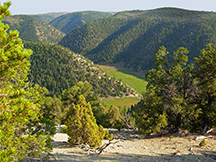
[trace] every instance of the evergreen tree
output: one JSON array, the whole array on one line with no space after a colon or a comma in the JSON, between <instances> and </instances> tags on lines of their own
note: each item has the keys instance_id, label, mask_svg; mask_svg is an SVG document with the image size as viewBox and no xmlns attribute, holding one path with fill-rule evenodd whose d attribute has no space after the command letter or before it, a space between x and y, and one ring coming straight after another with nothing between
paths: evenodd
<instances>
[{"instance_id":1,"label":"evergreen tree","mask_svg":"<svg viewBox=\"0 0 216 162\"><path fill-rule=\"evenodd\" d=\"M135 116L136 121L135 121L140 133L146 134L150 134L154 132L159 132L168 125L168 121L166 113L164 110L163 103L161 99L158 95L156 95L154 90L148 90L143 96L143 100L138 104L135 107L135 112L136 112L134 116Z\"/></svg>"},{"instance_id":2,"label":"evergreen tree","mask_svg":"<svg viewBox=\"0 0 216 162\"><path fill-rule=\"evenodd\" d=\"M154 62L156 66L156 68L149 71L146 76L148 83L147 87L147 91L144 97L144 103L138 106L138 112L143 112L138 114L138 118L137 122L141 130L142 128L147 133L151 133L148 131L158 131L167 125L172 131L177 131L182 128L191 130L193 127L193 125L197 120L201 111L197 104L195 104L197 101L197 96L198 90L196 78L194 75L194 64L187 64L188 60L188 56L186 55L188 52L185 48L181 47L177 51L173 53L173 63L169 65L167 57L168 53L165 47L161 47L155 54L155 58Z\"/></svg>"},{"instance_id":3,"label":"evergreen tree","mask_svg":"<svg viewBox=\"0 0 216 162\"><path fill-rule=\"evenodd\" d=\"M96 108L98 103L98 98L96 97L95 96L92 90L92 85L86 81L84 82L81 81L77 83L74 86L63 91L61 98L62 103L64 108L62 112L63 114L67 114L68 111L72 104L76 104L75 105L78 103L80 95L83 95L87 102L91 102L90 103L93 109L96 105ZM62 118L61 120L63 121L64 119Z\"/></svg>"},{"instance_id":4,"label":"evergreen tree","mask_svg":"<svg viewBox=\"0 0 216 162\"><path fill-rule=\"evenodd\" d=\"M41 134L28 134L26 131L27 126L30 122L38 119L38 114L40 110L40 105L36 103L35 99L29 96L31 91L29 87L28 82L26 82L30 64L29 60L29 56L32 54L31 50L26 50L24 47L20 38L18 38L19 34L18 31L13 31L7 32L9 26L2 23L3 18L10 15L8 9L11 4L9 1L3 4L5 5L0 5L0 161L16 161L19 159L23 159L29 156L35 156L41 154L43 150L45 152L49 151L46 141L49 137L43 133Z\"/></svg>"},{"instance_id":5,"label":"evergreen tree","mask_svg":"<svg viewBox=\"0 0 216 162\"><path fill-rule=\"evenodd\" d=\"M199 80L199 87L200 91L199 96L199 105L202 109L202 113L200 117L201 120L199 126L202 126L202 128L206 127L207 128L215 127L216 125L216 44L214 47L210 44L208 44L205 49L202 50L199 57L197 59L196 57L196 62L198 70L197 72L197 76Z\"/></svg>"},{"instance_id":6,"label":"evergreen tree","mask_svg":"<svg viewBox=\"0 0 216 162\"><path fill-rule=\"evenodd\" d=\"M84 96L80 95L76 104L72 104L68 113L67 112L66 121L67 131L66 131L69 136L69 143L72 144L80 144L84 143L94 147L100 146L104 136L104 131L102 126L98 126L96 123L96 119L93 115L90 103L87 103Z\"/></svg>"}]
</instances>

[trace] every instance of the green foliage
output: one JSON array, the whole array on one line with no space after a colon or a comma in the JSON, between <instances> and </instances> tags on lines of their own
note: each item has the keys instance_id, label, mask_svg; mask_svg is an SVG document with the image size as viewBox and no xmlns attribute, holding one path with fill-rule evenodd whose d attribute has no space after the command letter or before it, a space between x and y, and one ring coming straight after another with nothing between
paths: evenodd
<instances>
[{"instance_id":1,"label":"green foliage","mask_svg":"<svg viewBox=\"0 0 216 162\"><path fill-rule=\"evenodd\" d=\"M26 42L25 47L33 50L33 54L31 57L31 71L29 75L29 79L35 83L41 85L39 86L46 87L49 91L51 96L55 95L57 96L61 94L63 90L68 89L73 86L80 81L88 81L93 87L93 91L95 96L103 97L114 96L120 94L124 95L128 87L126 85L122 84L117 80L109 77L97 67L89 60L85 59L83 56L76 54L69 50L63 47L55 45L51 45L44 43ZM129 95L133 91L128 91Z\"/></svg>"},{"instance_id":2,"label":"green foliage","mask_svg":"<svg viewBox=\"0 0 216 162\"><path fill-rule=\"evenodd\" d=\"M214 46L213 47L210 43L206 48L201 51L200 56L196 59L197 69L198 67L197 75L199 82L199 90L200 88L199 100L200 106L202 110L202 114L200 117L202 122L198 124L203 128L208 125L209 129L216 126L216 72L215 74L216 68L216 45Z\"/></svg>"},{"instance_id":3,"label":"green foliage","mask_svg":"<svg viewBox=\"0 0 216 162\"><path fill-rule=\"evenodd\" d=\"M20 33L20 38L26 41L44 42L49 43L58 43L65 35L65 34L52 26L46 23L39 19L32 16L22 15L16 15L5 18L3 21L6 24L10 25L10 28L13 30L18 30Z\"/></svg>"},{"instance_id":4,"label":"green foliage","mask_svg":"<svg viewBox=\"0 0 216 162\"><path fill-rule=\"evenodd\" d=\"M216 48L209 44L201 52L199 57L195 58L197 69L194 69L194 64L188 64L187 50L182 47L173 53L173 64L168 64L168 53L165 47L161 47L155 54L155 58L154 63L156 68L151 70L145 75L148 82L147 91L143 97L143 101L135 107L135 111L136 123L139 129L143 133L150 133L159 131L164 128L167 128L172 131L177 131L180 129L186 129L190 131L200 131L204 128L210 128L215 127L216 120L216 110L215 106L216 96L215 97L216 88L215 90L216 76L214 72L216 69Z\"/></svg>"},{"instance_id":5,"label":"green foliage","mask_svg":"<svg viewBox=\"0 0 216 162\"><path fill-rule=\"evenodd\" d=\"M102 125L104 128L108 128L112 126L111 125L109 121L107 113L108 113L108 109L110 109L99 102L97 105L93 106L92 107L92 111L96 119L96 121L98 125Z\"/></svg>"},{"instance_id":6,"label":"green foliage","mask_svg":"<svg viewBox=\"0 0 216 162\"><path fill-rule=\"evenodd\" d=\"M40 107L40 110L38 114L36 119L32 120L28 123L26 128L25 133L33 135L35 134L38 135L48 135L50 136L55 134L55 125L54 118L55 118L53 110L53 105L51 104L53 101L54 100L50 97L47 97L48 93L49 93L47 89L38 85L34 85L33 87L29 87L27 97L28 95L29 100ZM51 139L46 140L50 142L51 142ZM47 144L51 146L51 143L47 143Z\"/></svg>"},{"instance_id":7,"label":"green foliage","mask_svg":"<svg viewBox=\"0 0 216 162\"><path fill-rule=\"evenodd\" d=\"M150 134L154 132L159 132L168 125L167 118L167 116L163 109L163 103L160 98L160 97L157 96L153 90L148 90L143 96L143 101L135 106L135 113L136 125L138 128L140 133L146 134Z\"/></svg>"},{"instance_id":8,"label":"green foliage","mask_svg":"<svg viewBox=\"0 0 216 162\"><path fill-rule=\"evenodd\" d=\"M107 140L112 140L113 138L113 134L110 134L108 130L104 130L104 139Z\"/></svg>"},{"instance_id":9,"label":"green foliage","mask_svg":"<svg viewBox=\"0 0 216 162\"><path fill-rule=\"evenodd\" d=\"M184 48L180 48L175 52L173 54L173 63L170 65L167 57L168 53L165 47L161 47L155 54L155 59L154 61L156 68L151 70L146 74L146 78L148 82L147 88L147 92L144 97L143 104L137 106L138 115L137 118L137 123L138 127L146 133L156 132L167 126L174 131L178 131L180 128L189 130L193 129L193 125L197 122L198 118L201 113L201 111L197 103L196 103L198 91L197 82L194 72L194 64L187 64L188 60L187 53L189 52Z\"/></svg>"},{"instance_id":10,"label":"green foliage","mask_svg":"<svg viewBox=\"0 0 216 162\"><path fill-rule=\"evenodd\" d=\"M79 99L80 95L83 95L85 98L87 102L93 102L97 100L97 98L94 94L92 90L92 85L86 81L84 82L81 81L79 82L72 87L63 91L61 99L63 101L64 105L69 106L71 106L74 102L74 104L78 104L77 103Z\"/></svg>"},{"instance_id":11,"label":"green foliage","mask_svg":"<svg viewBox=\"0 0 216 162\"><path fill-rule=\"evenodd\" d=\"M84 82L80 81L72 87L68 89L64 90L61 96L61 100L64 107L62 110L61 114L66 114L69 110L72 104L78 104L78 102L81 94L84 98L85 98L86 102L90 102L92 107L96 106L97 108L97 102L98 104L97 98L94 94L92 90L92 85L90 84L86 81ZM64 120L65 116L63 116L62 121Z\"/></svg>"},{"instance_id":12,"label":"green foliage","mask_svg":"<svg viewBox=\"0 0 216 162\"><path fill-rule=\"evenodd\" d=\"M60 133L67 133L67 126L65 126L61 129Z\"/></svg>"},{"instance_id":13,"label":"green foliage","mask_svg":"<svg viewBox=\"0 0 216 162\"><path fill-rule=\"evenodd\" d=\"M119 114L120 116L119 109L119 108L115 106L111 106L108 111L107 116L108 114L108 119L112 127L113 127L118 120L120 120Z\"/></svg>"},{"instance_id":14,"label":"green foliage","mask_svg":"<svg viewBox=\"0 0 216 162\"><path fill-rule=\"evenodd\" d=\"M115 106L110 106L106 115L110 124L110 126L119 130L122 128L124 128L124 124L122 120L121 119L119 108Z\"/></svg>"},{"instance_id":15,"label":"green foliage","mask_svg":"<svg viewBox=\"0 0 216 162\"><path fill-rule=\"evenodd\" d=\"M205 139L204 139L200 142L199 146L202 147L206 146L207 144Z\"/></svg>"},{"instance_id":16,"label":"green foliage","mask_svg":"<svg viewBox=\"0 0 216 162\"><path fill-rule=\"evenodd\" d=\"M60 42L60 44L71 49L73 51L87 56L96 63L103 64L108 64L118 62L124 63L125 67L138 71L147 71L155 67L152 61L154 58L154 52L161 46L166 46L168 50L172 52L177 50L180 47L187 47L191 52L188 59L191 60L199 54L200 50L206 46L206 42L210 42L215 43L216 37L215 33L216 25L215 20L216 14L212 12L205 12L191 11L169 8L162 8L160 9L145 11L131 11L118 13L113 16L88 23L80 27L73 30L64 37Z\"/></svg>"},{"instance_id":17,"label":"green foliage","mask_svg":"<svg viewBox=\"0 0 216 162\"><path fill-rule=\"evenodd\" d=\"M43 152L45 153L50 151L50 146L48 146L50 140L49 136L52 132L45 130L39 131L42 133L32 133L31 122L38 121L43 118L37 115L45 115L46 113L41 112L41 102L37 102L41 99L38 95L34 96L32 92L33 89L28 85L27 79L27 73L28 75L30 65L29 58L33 51L25 49L20 38L18 38L19 34L18 31L10 31L7 33L9 26L2 23L2 19L6 16L10 15L8 9L11 4L10 2L7 2L0 6L0 64L0 131L0 161L17 161L20 159L28 158L30 156L39 156ZM33 93L36 94L40 92L36 91Z\"/></svg>"},{"instance_id":18,"label":"green foliage","mask_svg":"<svg viewBox=\"0 0 216 162\"><path fill-rule=\"evenodd\" d=\"M119 115L120 115L118 107L112 106L109 108L106 107L102 105L93 91L92 86L91 84L86 81L84 82L80 81L72 87L68 89L64 90L61 96L61 100L62 102L63 108L60 114L65 114L69 111L70 107L74 104L77 105L81 94L84 98L85 97L86 102L89 102L91 105L92 111L96 120L97 124L107 128L113 126L115 126L116 121L120 120ZM65 116L62 116L61 120L61 123L65 121Z\"/></svg>"},{"instance_id":19,"label":"green foliage","mask_svg":"<svg viewBox=\"0 0 216 162\"><path fill-rule=\"evenodd\" d=\"M168 138L171 140L175 137L172 135Z\"/></svg>"},{"instance_id":20,"label":"green foliage","mask_svg":"<svg viewBox=\"0 0 216 162\"><path fill-rule=\"evenodd\" d=\"M52 118L55 123L61 124L61 120L64 118L65 114L61 112L63 112L63 104L60 98L59 98L54 95L51 99L51 97L48 97L49 100L46 100L45 105L49 108L46 110L50 111L51 115L52 113Z\"/></svg>"},{"instance_id":21,"label":"green foliage","mask_svg":"<svg viewBox=\"0 0 216 162\"><path fill-rule=\"evenodd\" d=\"M139 98L133 97L125 97L127 98L122 98L110 99L106 99L101 101L101 103L102 103L108 107L113 106L111 105L116 106L122 108L127 107L125 108L130 108L132 104L133 105L137 104L140 100Z\"/></svg>"},{"instance_id":22,"label":"green foliage","mask_svg":"<svg viewBox=\"0 0 216 162\"><path fill-rule=\"evenodd\" d=\"M77 104L72 104L68 113L67 114L65 123L67 127L67 133L69 136L69 143L72 144L80 144L84 143L94 147L100 146L102 141L104 137L104 131L102 126L98 126L96 123L96 119L93 115L90 103L87 103L84 96L80 95L78 99L78 100Z\"/></svg>"},{"instance_id":23,"label":"green foliage","mask_svg":"<svg viewBox=\"0 0 216 162\"><path fill-rule=\"evenodd\" d=\"M83 11L81 12L76 12L65 14L56 18L50 22L51 25L65 33L69 33L72 30L79 27L88 22L91 22L96 20L99 19L111 16L112 14L113 13L105 12L87 11Z\"/></svg>"}]
</instances>

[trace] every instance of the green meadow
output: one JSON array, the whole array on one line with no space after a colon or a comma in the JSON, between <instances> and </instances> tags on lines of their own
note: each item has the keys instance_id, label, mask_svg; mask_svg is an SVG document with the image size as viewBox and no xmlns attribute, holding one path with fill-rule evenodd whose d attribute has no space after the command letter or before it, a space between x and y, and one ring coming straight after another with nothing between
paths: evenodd
<instances>
[{"instance_id":1,"label":"green meadow","mask_svg":"<svg viewBox=\"0 0 216 162\"><path fill-rule=\"evenodd\" d=\"M102 100L101 102L107 106L110 107L111 105L115 105L115 106L123 108L123 107L130 108L131 106L132 105L137 104L140 100L139 98L133 97L129 97L127 98L119 98L107 100Z\"/></svg>"},{"instance_id":2,"label":"green meadow","mask_svg":"<svg viewBox=\"0 0 216 162\"><path fill-rule=\"evenodd\" d=\"M98 65L100 69L107 73L109 76L114 77L119 80L120 80L124 83L126 84L137 92L137 93L142 94L146 89L147 81L145 81L145 80L130 74L128 74L118 71L115 67L103 65Z\"/></svg>"}]
</instances>

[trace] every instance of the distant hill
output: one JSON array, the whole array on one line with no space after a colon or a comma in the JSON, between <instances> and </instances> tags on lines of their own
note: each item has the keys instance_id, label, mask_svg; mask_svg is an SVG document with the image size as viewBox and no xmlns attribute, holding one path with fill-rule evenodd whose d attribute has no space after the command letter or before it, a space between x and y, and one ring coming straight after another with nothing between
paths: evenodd
<instances>
[{"instance_id":1,"label":"distant hill","mask_svg":"<svg viewBox=\"0 0 216 162\"><path fill-rule=\"evenodd\" d=\"M41 14L33 15L29 15L37 18L38 18L43 21L47 23L48 23L54 19L62 15L67 14L67 12L58 12L54 13L49 13Z\"/></svg>"},{"instance_id":2,"label":"distant hill","mask_svg":"<svg viewBox=\"0 0 216 162\"><path fill-rule=\"evenodd\" d=\"M49 43L58 43L65 35L65 33L64 33L50 25L37 18L31 16L23 15L15 15L6 18L2 20L5 24L9 24L10 28L10 30L18 30L20 34L20 38L26 41L44 42Z\"/></svg>"},{"instance_id":3,"label":"distant hill","mask_svg":"<svg viewBox=\"0 0 216 162\"><path fill-rule=\"evenodd\" d=\"M31 71L29 75L29 79L35 83L45 87L49 90L51 95L57 95L61 94L63 90L73 86L79 81L87 81L92 84L93 88L94 94L100 97L131 96L135 95L136 93L125 85L120 81L109 77L108 75L101 71L98 67L94 65L92 61L85 59L83 56L76 54L69 50L61 46L56 45L52 45L44 43L29 42L25 42L25 48L34 50L31 56Z\"/></svg>"},{"instance_id":4,"label":"distant hill","mask_svg":"<svg viewBox=\"0 0 216 162\"><path fill-rule=\"evenodd\" d=\"M207 43L216 43L216 13L212 12L191 11L187 10L172 8L160 8L160 9L141 11L127 11L118 13L112 16L87 23L81 27L73 30L64 37L59 44L68 48L89 58L95 63L101 64L122 63L129 69L136 71L145 71L151 69L153 66L154 53L158 50L160 46L165 46L169 52L176 51L180 47L186 47L190 51L189 56L190 61L194 57L199 55L201 49L205 48Z\"/></svg>"},{"instance_id":5,"label":"distant hill","mask_svg":"<svg viewBox=\"0 0 216 162\"><path fill-rule=\"evenodd\" d=\"M106 12L90 11L85 11L81 12L76 12L65 14L56 18L50 22L51 25L65 33L69 33L72 30L88 22L91 22L102 18L109 17L113 15L114 14L110 12Z\"/></svg>"}]
</instances>

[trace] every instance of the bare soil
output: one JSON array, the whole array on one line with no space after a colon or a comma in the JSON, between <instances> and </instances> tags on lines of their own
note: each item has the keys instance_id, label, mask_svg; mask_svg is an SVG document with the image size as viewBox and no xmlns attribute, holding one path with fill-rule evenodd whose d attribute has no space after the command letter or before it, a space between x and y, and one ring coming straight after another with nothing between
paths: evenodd
<instances>
[{"instance_id":1,"label":"bare soil","mask_svg":"<svg viewBox=\"0 0 216 162\"><path fill-rule=\"evenodd\" d=\"M208 135L204 136L200 135L189 135L184 137L174 136L173 138L167 137L156 137L146 138L138 134L134 131L123 130L119 132L119 131L112 129L108 129L113 133L115 138L109 146L99 155L95 152L85 151L78 146L70 146L67 142L68 135L61 133L57 133L53 138L53 150L51 153L52 155L48 161L57 162L63 161L66 162L74 161L75 162L92 162L96 161L105 162L111 161L130 162L164 162L168 161L179 162L212 162L216 161L216 135ZM203 138L205 138L207 145L204 147L200 147L199 145ZM108 143L108 141L104 139L103 143Z\"/></svg>"}]
</instances>

